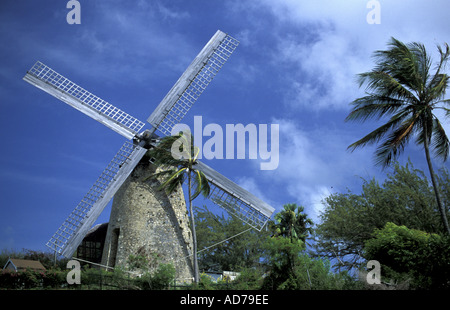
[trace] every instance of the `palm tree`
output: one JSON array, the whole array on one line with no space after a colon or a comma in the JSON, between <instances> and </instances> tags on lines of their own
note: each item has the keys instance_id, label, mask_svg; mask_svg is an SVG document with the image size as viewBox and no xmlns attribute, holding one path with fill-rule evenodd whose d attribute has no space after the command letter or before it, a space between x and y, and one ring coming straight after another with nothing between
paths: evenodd
<instances>
[{"instance_id":1,"label":"palm tree","mask_svg":"<svg viewBox=\"0 0 450 310\"><path fill-rule=\"evenodd\" d=\"M199 148L194 146L191 134L181 133L177 135L164 137L157 146L148 152L148 156L154 159L154 165L161 167L161 171L152 175L153 178L163 178L161 189L165 190L167 194L172 194L187 178L188 184L189 210L190 214L193 240L193 249L194 279L195 283L199 283L199 278L197 254L197 244L194 214L192 205L192 201L201 194L206 197L210 194L210 187L205 175L200 171L195 169L195 165L199 154ZM192 188L195 191L192 193Z\"/></svg>"},{"instance_id":2,"label":"palm tree","mask_svg":"<svg viewBox=\"0 0 450 310\"><path fill-rule=\"evenodd\" d=\"M450 55L449 45L445 44L445 48L437 46L440 58L433 75L431 71L432 61L423 44L417 43L405 44L391 37L387 51L377 51L373 54L377 66L371 71L357 75L360 86L366 84L367 95L352 101L353 108L345 121L365 121L372 118L379 119L385 116L390 116L389 120L383 125L348 147L352 151L359 147L376 143L380 143L376 150L375 155L376 164L386 167L399 156L411 138L415 136L415 143L423 146L439 211L441 216L445 231L450 235L450 230L445 210L440 199L435 175L430 157L430 149L434 152L435 156L445 161L449 154L449 140L438 118L433 112L437 109L443 109L449 116L450 110L442 105L450 103L449 99L444 99L449 80L449 76L443 72Z\"/></svg>"},{"instance_id":3,"label":"palm tree","mask_svg":"<svg viewBox=\"0 0 450 310\"><path fill-rule=\"evenodd\" d=\"M311 226L313 225L312 219L311 221L304 212L304 207L296 204L285 204L282 211L279 212L274 216L275 222L271 225L274 232L274 236L281 236L289 239L291 243L298 243L300 241L304 244L308 235L312 230ZM294 255L287 253L288 264L293 272L294 269L293 263L295 260ZM310 288L312 287L309 269L305 261L305 266Z\"/></svg>"},{"instance_id":4,"label":"palm tree","mask_svg":"<svg viewBox=\"0 0 450 310\"><path fill-rule=\"evenodd\" d=\"M286 204L283 206L283 210L276 214L274 218L276 222L273 226L276 235L285 237L290 238L291 242L294 240L300 240L304 243L309 232L311 232L311 227L307 227L314 225L311 219L307 218L307 214L303 213L304 209L302 206L298 206L295 204Z\"/></svg>"}]
</instances>

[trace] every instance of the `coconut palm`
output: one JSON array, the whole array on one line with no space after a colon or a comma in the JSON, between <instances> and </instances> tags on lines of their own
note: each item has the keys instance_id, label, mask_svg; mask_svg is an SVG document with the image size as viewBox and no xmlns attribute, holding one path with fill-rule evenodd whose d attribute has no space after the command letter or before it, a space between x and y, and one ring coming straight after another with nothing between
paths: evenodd
<instances>
[{"instance_id":1,"label":"coconut palm","mask_svg":"<svg viewBox=\"0 0 450 310\"><path fill-rule=\"evenodd\" d=\"M190 214L192 234L193 238L193 249L194 281L198 284L199 278L197 255L197 242L195 228L195 222L192 204L192 201L201 194L206 197L210 194L210 187L205 175L200 171L195 169L195 165L199 154L199 148L193 145L193 138L191 134L182 133L172 136L167 136L161 139L159 144L148 152L148 156L154 159L154 164L162 169L151 176L154 178L163 179L160 188L165 190L167 194L172 194L187 178L188 184L189 210Z\"/></svg>"},{"instance_id":2,"label":"coconut palm","mask_svg":"<svg viewBox=\"0 0 450 310\"><path fill-rule=\"evenodd\" d=\"M375 153L376 164L386 167L401 154L408 142L414 137L417 144L423 146L439 211L441 216L445 231L450 234L446 211L442 205L430 156L430 149L434 152L435 156L445 161L449 154L449 140L441 123L434 113L436 109L443 109L449 116L450 110L444 106L450 103L450 99L444 99L449 81L449 76L443 72L450 55L449 47L446 43L444 48L437 46L440 58L433 72L433 63L423 44L417 43L405 44L392 37L388 49L384 51L377 51L373 54L377 66L371 71L357 75L360 86L366 84L367 95L352 101L353 108L345 121L365 121L372 118L379 119L385 116L390 116L389 120L384 124L348 147L351 151L370 144L379 143Z\"/></svg>"}]
</instances>

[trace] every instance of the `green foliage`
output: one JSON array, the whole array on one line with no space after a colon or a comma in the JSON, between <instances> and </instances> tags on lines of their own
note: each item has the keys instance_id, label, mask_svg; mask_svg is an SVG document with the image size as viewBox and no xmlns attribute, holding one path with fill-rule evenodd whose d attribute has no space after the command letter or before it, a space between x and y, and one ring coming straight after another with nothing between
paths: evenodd
<instances>
[{"instance_id":1,"label":"green foliage","mask_svg":"<svg viewBox=\"0 0 450 310\"><path fill-rule=\"evenodd\" d=\"M82 269L80 273L81 277L80 282L81 283L83 287L90 287L94 289L99 289L102 284L103 286L103 282L112 282L114 281L109 281L103 278L109 276L111 279L115 274L116 278L119 273L119 271L113 272L109 272L102 269L94 268L88 268L87 266L83 268ZM75 283L72 287L76 287Z\"/></svg>"},{"instance_id":2,"label":"green foliage","mask_svg":"<svg viewBox=\"0 0 450 310\"><path fill-rule=\"evenodd\" d=\"M200 275L200 279L198 283L193 283L190 287L190 289L197 290L203 290L207 291L212 290L218 290L225 289L227 288L223 285L227 283L222 283L222 281L214 281L214 279L210 276L205 273L201 273Z\"/></svg>"},{"instance_id":3,"label":"green foliage","mask_svg":"<svg viewBox=\"0 0 450 310\"><path fill-rule=\"evenodd\" d=\"M187 180L191 226L193 241L193 252L197 254L197 234L195 228L195 221L192 201L201 193L204 197L208 197L210 193L210 186L208 181L203 172L196 169L197 160L199 153L199 148L195 146L193 136L189 133L180 132L178 135L168 136L161 139L157 146L147 152L147 156L154 159L154 164L160 168L160 172L153 174L150 178L155 178L162 179L161 189L165 190L167 194L171 194ZM195 282L199 282L199 271L197 257L195 254L193 260L194 278Z\"/></svg>"},{"instance_id":4,"label":"green foliage","mask_svg":"<svg viewBox=\"0 0 450 310\"><path fill-rule=\"evenodd\" d=\"M195 169L195 165L199 154L199 148L194 145L193 136L190 134L181 133L179 134L162 138L157 147L151 149L147 154L147 156L154 159L154 165L164 168L159 172L154 174L151 178L162 178L163 182L160 188L165 190L168 194L173 193L187 178L191 178L194 191L189 199L192 201L200 194L206 197L209 195L210 189L209 183L205 176L202 172ZM180 154L172 154L174 149ZM178 159L175 155L181 155Z\"/></svg>"},{"instance_id":5,"label":"green foliage","mask_svg":"<svg viewBox=\"0 0 450 310\"><path fill-rule=\"evenodd\" d=\"M68 285L67 280L67 275L70 270L66 268L67 259L57 260L57 267L54 267L53 255L29 250L25 250L22 252L15 252L3 250L0 256L0 261L6 262L9 257L28 259L33 259L40 258L48 270L42 271L27 270L16 272L4 271L0 271L0 289L159 289L164 289L168 288L175 278L175 268L170 264L158 264L158 268L152 273L146 272L139 278L132 276L129 271L120 268L116 268L112 271L107 271L97 268L89 268L88 265L84 266L80 272L81 278L80 280L81 284ZM135 269L145 270L148 265L147 259L137 255L130 258L131 265Z\"/></svg>"},{"instance_id":6,"label":"green foliage","mask_svg":"<svg viewBox=\"0 0 450 310\"><path fill-rule=\"evenodd\" d=\"M56 261L56 266L55 263L55 258L53 253L37 251L32 250L28 249L22 249L22 251L18 251L10 250L3 249L0 254L0 267L3 267L5 265L9 258L14 258L32 260L40 261L45 268L48 269L56 268L61 269L65 269L68 261L68 259L64 258L63 259L59 258Z\"/></svg>"},{"instance_id":7,"label":"green foliage","mask_svg":"<svg viewBox=\"0 0 450 310\"><path fill-rule=\"evenodd\" d=\"M39 274L43 275L42 279L43 287L46 288L59 288L65 285L68 271L69 270L51 269L49 270L45 270L47 271L42 274L42 273Z\"/></svg>"},{"instance_id":8,"label":"green foliage","mask_svg":"<svg viewBox=\"0 0 450 310\"><path fill-rule=\"evenodd\" d=\"M155 272L151 273L147 272L139 278L135 280L142 289L160 290L168 288L170 284L174 281L176 273L175 267L171 264L159 264L158 268Z\"/></svg>"},{"instance_id":9,"label":"green foliage","mask_svg":"<svg viewBox=\"0 0 450 310\"><path fill-rule=\"evenodd\" d=\"M65 283L65 280L67 275L67 271L63 271L55 269L43 271L26 270L20 271L19 272L3 271L0 272L0 288L5 289L52 289L61 287L61 285Z\"/></svg>"},{"instance_id":10,"label":"green foliage","mask_svg":"<svg viewBox=\"0 0 450 310\"><path fill-rule=\"evenodd\" d=\"M240 274L236 279L232 280L226 278L219 279L216 281L210 276L204 273L200 274L200 280L198 284L193 283L192 285L188 286L188 289L199 290L257 290L261 289L263 280L263 274L254 268L244 268L239 272Z\"/></svg>"},{"instance_id":11,"label":"green foliage","mask_svg":"<svg viewBox=\"0 0 450 310\"><path fill-rule=\"evenodd\" d=\"M434 75L430 75L433 64L423 45L419 43L404 44L393 37L389 43L389 49L375 52L374 57L376 65L372 71L358 74L360 85L366 85L366 96L359 98L352 102L353 108L345 120L350 121L365 121L373 118L378 119L390 117L386 124L376 129L358 141L348 147L353 150L359 147L376 143L380 143L375 153L376 163L386 167L399 156L410 139L416 134L416 143L428 147L429 143L435 154L445 160L449 152L449 141L439 121L433 113L434 108L444 108L439 104L445 104L444 97L448 86L449 76L442 72L450 55L450 50L447 44L444 50L439 47L440 59Z\"/></svg>"},{"instance_id":12,"label":"green foliage","mask_svg":"<svg viewBox=\"0 0 450 310\"><path fill-rule=\"evenodd\" d=\"M303 208L293 204L286 204L284 209L275 215L276 222L271 223L271 228L269 232L257 232L251 231L229 240L216 246L209 252L202 253L200 261L203 267L218 266L220 270L228 270L239 271L240 275L234 281L227 283L215 282L205 275L194 289L282 289L286 290L299 289L347 289L354 288L356 283L347 273L335 274L331 272L329 262L321 259L312 259L306 253L304 241L309 232L312 223L303 212ZM215 215L205 209L197 209L197 229L199 233L199 241L204 247L218 242L245 230L246 226L238 219ZM269 237L271 232L274 237Z\"/></svg>"},{"instance_id":13,"label":"green foliage","mask_svg":"<svg viewBox=\"0 0 450 310\"><path fill-rule=\"evenodd\" d=\"M311 232L313 223L311 219L307 218L307 216L304 212L304 206L298 206L295 204L285 204L282 211L281 211L274 216L275 220L271 227L274 232L275 236L281 236L286 237L291 239L301 239L304 243L308 235Z\"/></svg>"},{"instance_id":14,"label":"green foliage","mask_svg":"<svg viewBox=\"0 0 450 310\"><path fill-rule=\"evenodd\" d=\"M399 281L410 278L413 287L422 289L445 288L450 288L450 238L428 233L413 229L409 229L405 226L399 226L392 223L387 223L384 228L375 230L373 238L368 240L365 245L365 257L369 260L373 259L379 261L382 265L382 276L387 282L392 279L395 281Z\"/></svg>"},{"instance_id":15,"label":"green foliage","mask_svg":"<svg viewBox=\"0 0 450 310\"><path fill-rule=\"evenodd\" d=\"M294 274L298 271L296 267L300 264L299 254L303 252L305 248L304 243L299 240L293 242L289 239L281 237L268 238L265 244L266 253L266 260L265 264L269 267L269 274L265 277L263 287L265 289L289 289L292 278L298 276L302 277L302 275Z\"/></svg>"},{"instance_id":16,"label":"green foliage","mask_svg":"<svg viewBox=\"0 0 450 310\"><path fill-rule=\"evenodd\" d=\"M211 248L198 253L200 270L228 271L235 270L239 270L257 265L260 258L263 254L262 245L269 233L264 230L260 232L253 230L246 231L250 227L234 216L217 215L204 208L195 207L197 239L199 251L211 246ZM237 237L228 239L240 233ZM227 240L219 244L216 243Z\"/></svg>"},{"instance_id":17,"label":"green foliage","mask_svg":"<svg viewBox=\"0 0 450 310\"><path fill-rule=\"evenodd\" d=\"M292 242L289 239L281 237L275 237L267 240L266 245L269 271L263 281L262 289L289 290L315 290L319 289L323 290L334 289L351 289L356 288L357 284L348 274L344 272L338 274L332 273L328 260L314 259L306 254L304 244L299 240Z\"/></svg>"},{"instance_id":18,"label":"green foliage","mask_svg":"<svg viewBox=\"0 0 450 310\"><path fill-rule=\"evenodd\" d=\"M322 222L316 228L317 244L317 252L330 258L339 258L342 263L338 265L349 268L358 266L366 240L371 239L374 230L383 228L388 221L399 225L404 225L410 228L433 233L442 232L442 224L434 197L433 190L423 172L415 168L411 163L401 166L397 162L381 186L376 180L364 181L361 194L345 193L332 194L324 200L325 208L321 218ZM446 171L443 171L439 183L442 193L450 194L450 183L446 181Z\"/></svg>"},{"instance_id":19,"label":"green foliage","mask_svg":"<svg viewBox=\"0 0 450 310\"><path fill-rule=\"evenodd\" d=\"M262 288L263 280L263 275L260 270L258 270L255 268L245 268L240 271L240 275L233 281L232 280L231 285L232 289L237 290L257 290Z\"/></svg>"},{"instance_id":20,"label":"green foliage","mask_svg":"<svg viewBox=\"0 0 450 310\"><path fill-rule=\"evenodd\" d=\"M379 144L375 152L375 162L385 168L401 154L410 140L414 138L417 145L423 146L434 190L436 201L440 214L444 230L450 236L450 230L446 208L441 201L434 171L431 160L430 150L434 152L435 156L446 162L450 151L450 142L443 126L434 112L435 108L445 110L448 116L450 110L446 106L450 102L449 98L444 100L449 83L450 76L443 72L450 57L450 47L445 43L445 49L438 46L440 57L433 75L431 74L433 63L423 44L419 43L404 44L393 37L389 43L389 49L375 52L376 67L371 71L359 74L360 86L366 84L366 96L357 99L352 102L353 108L345 120L356 121L365 121L372 118L379 119L389 117L386 123L349 146L351 150L373 144Z\"/></svg>"},{"instance_id":21,"label":"green foliage","mask_svg":"<svg viewBox=\"0 0 450 310\"><path fill-rule=\"evenodd\" d=\"M40 261L46 269L46 271L36 271L29 269L16 272L4 271L0 271L0 289L4 288L9 289L32 289L36 288L43 289L48 289L59 288L66 283L66 278L68 270L66 271L67 259L57 259L55 264L54 256L52 253L36 251L27 249L23 249L21 252L15 251L2 250L0 254L0 266L4 267L9 258L15 258Z\"/></svg>"},{"instance_id":22,"label":"green foliage","mask_svg":"<svg viewBox=\"0 0 450 310\"><path fill-rule=\"evenodd\" d=\"M128 263L130 270L144 269L146 270L148 269L149 261L145 256L141 255L133 255L131 254L128 259Z\"/></svg>"}]
</instances>

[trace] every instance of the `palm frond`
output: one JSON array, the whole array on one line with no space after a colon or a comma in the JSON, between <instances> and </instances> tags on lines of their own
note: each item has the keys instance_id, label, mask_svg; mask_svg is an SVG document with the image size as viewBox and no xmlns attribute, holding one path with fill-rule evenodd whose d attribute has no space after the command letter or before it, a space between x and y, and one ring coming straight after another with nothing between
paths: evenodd
<instances>
[{"instance_id":1,"label":"palm frond","mask_svg":"<svg viewBox=\"0 0 450 310\"><path fill-rule=\"evenodd\" d=\"M348 149L352 151L352 152L356 149L367 145L371 145L377 143L390 131L405 119L408 115L408 111L401 111L393 116L387 123L381 126L365 136L361 139L348 146Z\"/></svg>"},{"instance_id":2,"label":"palm frond","mask_svg":"<svg viewBox=\"0 0 450 310\"><path fill-rule=\"evenodd\" d=\"M419 92L423 84L419 62L423 58L418 55L419 47L413 44L407 45L400 41L392 37L391 40L388 44L389 49L375 52L374 55L378 64L374 71L381 71L386 73L401 84L413 91Z\"/></svg>"},{"instance_id":3,"label":"palm frond","mask_svg":"<svg viewBox=\"0 0 450 310\"><path fill-rule=\"evenodd\" d=\"M450 48L446 43L445 48L438 46L440 60L436 68L435 75L430 76L432 61L423 44L419 43L405 44L392 37L387 50L377 51L373 54L377 65L372 71L357 75L360 86L366 84L367 95L352 101L352 109L345 121L359 121L363 122L369 119L374 119L378 120L385 116L392 115L388 122L368 134L348 147L352 151L359 147L381 142L375 153L376 163L386 166L403 151L406 144L412 135L417 134L416 141L419 144L432 141L431 146L438 157L447 158L449 151L448 139L442 126L432 112L433 108L443 108L450 117L450 109L442 107L437 107L437 104L450 104L450 99L443 100L450 79L448 75L441 73L450 57Z\"/></svg>"},{"instance_id":4,"label":"palm frond","mask_svg":"<svg viewBox=\"0 0 450 310\"><path fill-rule=\"evenodd\" d=\"M440 122L438 118L434 117L433 120L433 133L432 137L431 146L436 156L440 158L444 161L448 158L449 152L450 143L445 131Z\"/></svg>"},{"instance_id":5,"label":"palm frond","mask_svg":"<svg viewBox=\"0 0 450 310\"><path fill-rule=\"evenodd\" d=\"M187 168L182 168L182 169L174 171L172 175L171 175L160 185L160 189L164 189L165 190L167 194L169 194L175 191L179 185L183 184L183 183L185 179L185 173L184 173Z\"/></svg>"},{"instance_id":6,"label":"palm frond","mask_svg":"<svg viewBox=\"0 0 450 310\"><path fill-rule=\"evenodd\" d=\"M448 88L449 82L450 77L446 74L438 74L434 76L434 77L428 85L427 90L427 98L424 99L431 102L435 104L439 102L439 100L443 98L445 96L447 88Z\"/></svg>"},{"instance_id":7,"label":"palm frond","mask_svg":"<svg viewBox=\"0 0 450 310\"><path fill-rule=\"evenodd\" d=\"M194 176L193 181L195 190L193 195L192 196L192 200L194 199L201 194L205 197L208 197L210 193L210 186L208 181L206 177L203 173L203 172L196 170L194 170Z\"/></svg>"},{"instance_id":8,"label":"palm frond","mask_svg":"<svg viewBox=\"0 0 450 310\"><path fill-rule=\"evenodd\" d=\"M366 89L369 93L369 94L378 96L404 100L413 103L417 102L417 97L414 95L410 86L406 85L407 87L389 70L385 68L377 68L372 71L364 73L358 75L358 79L360 87L366 83Z\"/></svg>"},{"instance_id":9,"label":"palm frond","mask_svg":"<svg viewBox=\"0 0 450 310\"><path fill-rule=\"evenodd\" d=\"M421 89L422 94L428 82L429 77L429 73L432 63L431 59L427 53L425 46L420 43L414 42L407 45L409 50L410 50L411 54L415 56L414 58L417 75L416 77L417 83L417 87Z\"/></svg>"},{"instance_id":10,"label":"palm frond","mask_svg":"<svg viewBox=\"0 0 450 310\"><path fill-rule=\"evenodd\" d=\"M441 109L445 111L445 115L446 117L450 117L450 109L442 106L438 106L440 107L435 107L435 109ZM437 103L439 103L450 104L450 99L446 99L448 100L442 100Z\"/></svg>"},{"instance_id":11,"label":"palm frond","mask_svg":"<svg viewBox=\"0 0 450 310\"><path fill-rule=\"evenodd\" d=\"M363 122L369 119L378 119L382 118L385 114L392 114L397 112L399 108L407 108L408 103L403 100L397 99L390 97L379 95L367 95L369 96L362 97L355 100L351 103L354 106L352 110L346 118L345 121L358 121Z\"/></svg>"},{"instance_id":12,"label":"palm frond","mask_svg":"<svg viewBox=\"0 0 450 310\"><path fill-rule=\"evenodd\" d=\"M440 59L437 65L435 74L433 78L428 85L428 89L430 93L430 97L438 98L442 98L445 94L446 89L448 85L448 75L444 74L441 74L441 70L444 70L449 59L450 55L450 49L448 45L449 44L445 44L445 52L439 44L437 47L440 55Z\"/></svg>"},{"instance_id":13,"label":"palm frond","mask_svg":"<svg viewBox=\"0 0 450 310\"><path fill-rule=\"evenodd\" d=\"M187 166L186 161L195 161L198 156L199 151L197 147L193 145L193 137L182 132L178 134L173 136L168 136L161 139L157 146L151 149L147 154L149 157L153 158L156 165L175 166L173 167Z\"/></svg>"},{"instance_id":14,"label":"palm frond","mask_svg":"<svg viewBox=\"0 0 450 310\"><path fill-rule=\"evenodd\" d=\"M411 137L413 133L418 126L418 119L421 114L417 113L403 122L400 126L393 130L389 136L377 149L375 153L375 160L377 165L381 165L383 167L387 167L393 160L397 159L400 154L404 149L406 145Z\"/></svg>"},{"instance_id":15,"label":"palm frond","mask_svg":"<svg viewBox=\"0 0 450 310\"><path fill-rule=\"evenodd\" d=\"M160 167L161 171L152 175L151 177L158 178L163 178L160 188L164 188L168 194L175 190L179 185L183 184L187 177L193 176L193 183L191 187L194 191L190 198L192 200L202 193L205 197L209 196L210 190L209 182L206 177L202 172L195 169L195 164L200 152L199 148L194 145L192 135L181 132L179 134L162 138L157 146L152 149L148 152L148 156L154 159L154 164ZM173 156L174 149L183 156Z\"/></svg>"}]
</instances>

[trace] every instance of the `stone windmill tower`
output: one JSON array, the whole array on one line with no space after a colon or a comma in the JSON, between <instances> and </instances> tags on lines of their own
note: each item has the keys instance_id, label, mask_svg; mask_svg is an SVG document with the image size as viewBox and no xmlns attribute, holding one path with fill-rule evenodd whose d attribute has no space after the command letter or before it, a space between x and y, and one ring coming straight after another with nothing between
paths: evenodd
<instances>
[{"instance_id":1,"label":"stone windmill tower","mask_svg":"<svg viewBox=\"0 0 450 310\"><path fill-rule=\"evenodd\" d=\"M149 158L144 157L114 196L110 218L102 255L102 265L113 267L118 266L124 266L130 270L130 257L137 256L146 258L147 267L151 271L160 263L170 263L175 267L177 279L183 281L193 278L192 259L193 249L191 232L184 195L181 186L171 195L167 195L164 190L159 190L160 182L149 177L155 172L155 166L150 163Z\"/></svg>"},{"instance_id":2,"label":"stone windmill tower","mask_svg":"<svg viewBox=\"0 0 450 310\"><path fill-rule=\"evenodd\" d=\"M124 112L79 86L39 61L25 75L24 80L57 98L96 120L132 141L126 141L85 196L46 244L53 251L68 258L72 256L110 200L115 197L112 209L111 219L106 235L102 261L105 265L116 266L127 264L127 259L132 255L146 256L151 261L156 255L163 262L176 263L178 276L182 278L191 274L188 257L191 246L186 209L181 188L178 193L168 197L156 192L151 184L144 180L154 169L145 158L146 151L158 145L159 136L154 132L158 131L164 135L171 135L172 128L179 123L230 56L238 45L238 41L219 30L204 47L146 121L151 124L151 129L140 132L145 123ZM196 168L204 173L210 184L211 189L209 199L229 213L238 217L256 229L261 230L274 212L273 208L202 162L197 162Z\"/></svg>"}]
</instances>

